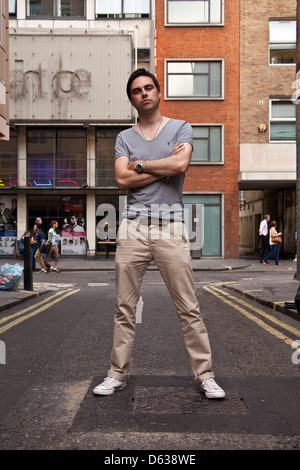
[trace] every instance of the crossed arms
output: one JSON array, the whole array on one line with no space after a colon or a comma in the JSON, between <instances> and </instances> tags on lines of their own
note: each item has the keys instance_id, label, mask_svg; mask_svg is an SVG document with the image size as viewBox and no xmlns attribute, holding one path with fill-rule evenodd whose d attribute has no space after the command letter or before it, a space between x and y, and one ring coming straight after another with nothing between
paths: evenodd
<instances>
[{"instance_id":1,"label":"crossed arms","mask_svg":"<svg viewBox=\"0 0 300 470\"><path fill-rule=\"evenodd\" d=\"M145 186L161 179L183 173L187 171L191 159L192 151L192 147L190 143L176 143L170 156L156 160L143 160L143 173L138 173L135 169L139 160L129 163L128 162L128 156L121 156L116 159L115 164L115 176L118 187L121 189L135 188Z\"/></svg>"}]
</instances>

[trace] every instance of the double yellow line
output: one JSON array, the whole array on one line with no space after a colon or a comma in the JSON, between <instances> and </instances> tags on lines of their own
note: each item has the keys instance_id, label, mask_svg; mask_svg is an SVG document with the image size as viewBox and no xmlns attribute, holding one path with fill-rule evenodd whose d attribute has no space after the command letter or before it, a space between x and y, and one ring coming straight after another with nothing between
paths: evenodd
<instances>
[{"instance_id":1,"label":"double yellow line","mask_svg":"<svg viewBox=\"0 0 300 470\"><path fill-rule=\"evenodd\" d=\"M0 319L0 324L6 324L0 328L0 334L1 334L20 323L36 315L49 308L71 295L77 293L81 289L66 289L55 294L40 302L18 312L9 316Z\"/></svg>"},{"instance_id":2,"label":"double yellow line","mask_svg":"<svg viewBox=\"0 0 300 470\"><path fill-rule=\"evenodd\" d=\"M281 321L275 317L252 305L243 300L231 295L227 292L220 289L214 285L210 285L208 286L203 286L204 289L214 295L222 301L229 305L237 310L246 317L254 322L265 330L279 339L283 341L290 346L294 343L295 339L294 340L284 334L255 315L254 315L243 307L246 307L265 319L266 319L280 328L288 332L293 335L295 335L297 339L300 339L300 330L286 323Z\"/></svg>"}]
</instances>

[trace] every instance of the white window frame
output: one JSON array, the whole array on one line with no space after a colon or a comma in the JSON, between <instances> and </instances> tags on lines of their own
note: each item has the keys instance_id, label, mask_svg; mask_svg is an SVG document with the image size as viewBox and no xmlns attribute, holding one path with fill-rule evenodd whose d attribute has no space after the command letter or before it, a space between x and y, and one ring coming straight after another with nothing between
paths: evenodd
<instances>
[{"instance_id":1,"label":"white window frame","mask_svg":"<svg viewBox=\"0 0 300 470\"><path fill-rule=\"evenodd\" d=\"M164 98L167 102L169 100L184 101L217 101L224 100L224 59L222 58L180 58L165 58L164 62L165 80L165 94ZM178 97L168 96L168 63L172 62L219 62L221 65L221 96L217 97L211 96L205 96L201 97L196 96Z\"/></svg>"},{"instance_id":2,"label":"white window frame","mask_svg":"<svg viewBox=\"0 0 300 470\"><path fill-rule=\"evenodd\" d=\"M269 44L268 55L269 53L268 62L270 66L273 66L277 67L280 66L295 66L297 62L291 63L271 63L271 45L273 44L277 44L280 46L284 46L284 44L294 44L289 41L271 41L271 24L290 23L295 23L295 27L296 25L296 20L270 20L269 23ZM295 40L295 49L296 51L296 38Z\"/></svg>"},{"instance_id":3,"label":"white window frame","mask_svg":"<svg viewBox=\"0 0 300 470\"><path fill-rule=\"evenodd\" d=\"M224 124L216 123L200 123L202 124L196 123L191 123L192 128L207 127L211 128L214 127L218 127L221 129L220 136L221 140L220 144L221 146L221 150L220 161L216 161L206 160L205 161L201 160L196 160L192 161L191 159L190 165L194 166L195 165L224 165Z\"/></svg>"},{"instance_id":4,"label":"white window frame","mask_svg":"<svg viewBox=\"0 0 300 470\"><path fill-rule=\"evenodd\" d=\"M168 4L169 0L164 0L164 26L169 27L174 27L172 26L181 27L204 26L209 26L207 27L215 26L213 27L220 26L224 26L224 6L225 0L220 0L221 17L221 21L216 23L210 22L201 22L197 23L193 22L189 23L169 23L168 20Z\"/></svg>"},{"instance_id":5,"label":"white window frame","mask_svg":"<svg viewBox=\"0 0 300 470\"><path fill-rule=\"evenodd\" d=\"M95 0L95 16L96 20L114 19L121 20L129 20L133 19L134 20L151 18L151 0L149 0L149 13L145 13L145 15L150 15L142 17L143 13L141 12L138 13L142 16L125 16L129 14L125 12L125 6L124 4L125 0L120 0L121 5L121 11L119 12L115 12L107 13L107 15L112 15L106 17L96 16L101 13L97 13L97 0Z\"/></svg>"},{"instance_id":6,"label":"white window frame","mask_svg":"<svg viewBox=\"0 0 300 470\"><path fill-rule=\"evenodd\" d=\"M295 122L295 127L296 125L296 115L295 118L272 118L272 103L275 102L285 102L290 101L292 105L293 103L292 99L288 98L281 99L275 98L270 98L269 103L269 142L272 143L291 143L296 142L296 138L292 140L293 139L283 140L279 140L271 139L271 123L274 122Z\"/></svg>"}]
</instances>

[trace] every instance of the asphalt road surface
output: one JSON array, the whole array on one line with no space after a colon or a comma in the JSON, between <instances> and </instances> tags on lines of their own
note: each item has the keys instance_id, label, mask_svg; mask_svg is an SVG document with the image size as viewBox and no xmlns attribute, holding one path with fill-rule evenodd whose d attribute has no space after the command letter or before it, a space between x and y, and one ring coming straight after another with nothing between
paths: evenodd
<instances>
[{"instance_id":1,"label":"asphalt road surface","mask_svg":"<svg viewBox=\"0 0 300 470\"><path fill-rule=\"evenodd\" d=\"M172 302L159 273L147 271L143 284L137 314L136 336L130 380L127 388L109 397L93 397L92 388L104 378L109 367L115 297L114 272L101 272L34 274L34 281L50 285L52 292L0 313L0 345L5 348L5 364L0 364L0 450L104 450L103 459L107 458L106 464L125 464L132 467L148 464L152 466L177 463L194 464L193 457L199 450L300 450L299 394L300 386L300 355L293 346L293 341L300 340L300 322L275 311L222 289L219 282L235 280L246 275L242 271L228 272L195 272L195 280L202 313L210 337L216 381L226 390L226 400L207 400L194 383L179 324ZM145 450L147 456L142 461L112 461L125 455L129 458L138 450ZM184 452L187 462L180 462L180 451ZM169 461L172 451L176 461Z\"/></svg>"}]
</instances>

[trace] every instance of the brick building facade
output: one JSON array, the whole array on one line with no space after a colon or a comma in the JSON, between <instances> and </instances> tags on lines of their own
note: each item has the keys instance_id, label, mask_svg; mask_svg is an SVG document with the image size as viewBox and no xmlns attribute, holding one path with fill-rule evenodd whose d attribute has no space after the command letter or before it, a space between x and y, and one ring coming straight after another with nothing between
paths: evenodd
<instances>
[{"instance_id":1,"label":"brick building facade","mask_svg":"<svg viewBox=\"0 0 300 470\"><path fill-rule=\"evenodd\" d=\"M280 248L281 256L294 256L296 200L295 190L296 180L296 108L292 99L295 88L296 20L296 0L285 2L277 0L241 0L240 5L240 161L239 187L242 192L240 207L240 254L253 254L259 250L259 225L265 214L269 212L272 220L276 220L278 229L283 232L283 242Z\"/></svg>"},{"instance_id":2,"label":"brick building facade","mask_svg":"<svg viewBox=\"0 0 300 470\"><path fill-rule=\"evenodd\" d=\"M214 237L214 232L220 231L220 252L215 254L227 258L239 258L239 191L237 178L239 167L239 0L210 2L212 9L216 3L221 14L216 18L205 16L197 20L180 11L174 12L180 2L157 0L155 15L156 40L155 61L155 71L162 88L162 98L161 107L163 114L174 118L187 120L192 124L194 132L194 159L186 175L184 190L184 200L204 202L204 206L209 206L212 196L220 196L220 221L211 214L205 219L206 225L205 238ZM217 130L215 126L220 126L222 131L221 144L221 158L210 155L204 158L201 152L204 144L203 137L205 131ZM198 78L201 81L206 72L205 67L208 66L209 86L213 89L214 85L210 80L211 69L220 63L221 75L214 76L215 81L220 80L220 91L204 93L201 82L199 86L199 94L195 92ZM181 79L188 84L188 66L199 74L194 73L193 94L184 91L183 86L181 91L177 92L173 81ZM186 11L196 3L200 9L200 2L186 2ZM207 146L215 149L213 141L208 140ZM197 158L198 145L199 141L201 157ZM203 250L201 256L213 254Z\"/></svg>"}]
</instances>

